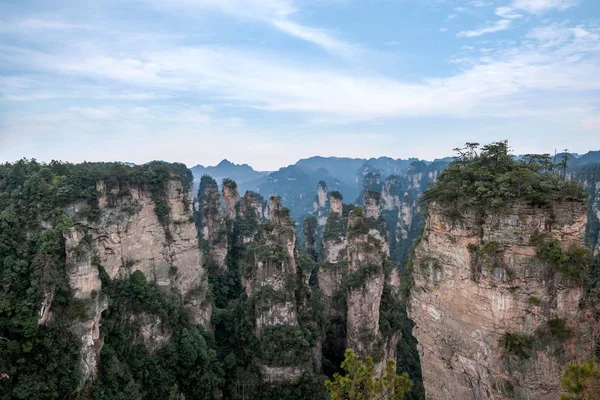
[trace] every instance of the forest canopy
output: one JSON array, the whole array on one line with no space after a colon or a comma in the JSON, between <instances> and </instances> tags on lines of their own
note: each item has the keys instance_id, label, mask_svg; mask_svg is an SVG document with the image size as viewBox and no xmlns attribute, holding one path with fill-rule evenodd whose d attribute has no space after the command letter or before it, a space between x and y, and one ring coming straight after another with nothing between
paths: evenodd
<instances>
[{"instance_id":1,"label":"forest canopy","mask_svg":"<svg viewBox=\"0 0 600 400\"><path fill-rule=\"evenodd\" d=\"M577 199L584 199L587 195L579 184L566 178L568 158L564 157L557 164L549 154L530 154L517 158L512 155L507 141L499 141L480 147L479 143L468 143L462 148L454 149L458 154L448 168L441 173L436 184L423 194L423 202L434 202L460 210L469 208L484 209L499 209L517 200L522 200L538 206L545 206L556 200Z\"/></svg>"}]
</instances>

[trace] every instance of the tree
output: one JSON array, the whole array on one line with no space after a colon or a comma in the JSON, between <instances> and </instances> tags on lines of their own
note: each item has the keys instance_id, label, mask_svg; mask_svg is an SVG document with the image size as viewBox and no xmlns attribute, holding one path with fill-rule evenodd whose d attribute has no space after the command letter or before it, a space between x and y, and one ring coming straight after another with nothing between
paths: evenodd
<instances>
[{"instance_id":1,"label":"tree","mask_svg":"<svg viewBox=\"0 0 600 400\"><path fill-rule=\"evenodd\" d=\"M410 391L412 384L406 372L401 375L396 374L395 360L387 360L384 376L380 377L374 377L374 362L372 358L368 357L364 360L360 360L358 356L354 353L352 349L345 350L345 358L341 365L346 374L341 376L339 373L334 374L333 381L326 381L325 385L330 394L332 400L399 400L403 399L406 393Z\"/></svg>"},{"instance_id":2,"label":"tree","mask_svg":"<svg viewBox=\"0 0 600 400\"><path fill-rule=\"evenodd\" d=\"M561 162L557 165L563 169L563 179L567 178L566 177L566 171L568 166L568 162L569 158L568 149L565 149L561 158Z\"/></svg>"},{"instance_id":3,"label":"tree","mask_svg":"<svg viewBox=\"0 0 600 400\"><path fill-rule=\"evenodd\" d=\"M567 366L563 372L563 376L561 384L562 388L566 393L560 396L560 400L592 400L600 398L600 364L596 361L592 359L587 362L582 364L571 364Z\"/></svg>"}]
</instances>

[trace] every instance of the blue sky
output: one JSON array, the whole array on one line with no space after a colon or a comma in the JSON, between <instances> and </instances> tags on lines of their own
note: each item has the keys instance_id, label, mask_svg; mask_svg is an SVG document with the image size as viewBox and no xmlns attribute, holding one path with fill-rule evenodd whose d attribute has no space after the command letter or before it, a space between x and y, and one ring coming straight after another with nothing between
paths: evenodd
<instances>
[{"instance_id":1,"label":"blue sky","mask_svg":"<svg viewBox=\"0 0 600 400\"><path fill-rule=\"evenodd\" d=\"M467 141L489 142L508 138L515 152L550 152L567 148L577 153L600 149L600 1L596 0L181 0L0 0L0 161L12 161L24 157L46 160L126 160L140 163L155 159L210 165L225 158L261 169L274 169L312 155L361 157L432 158L449 155L453 148Z\"/></svg>"}]
</instances>

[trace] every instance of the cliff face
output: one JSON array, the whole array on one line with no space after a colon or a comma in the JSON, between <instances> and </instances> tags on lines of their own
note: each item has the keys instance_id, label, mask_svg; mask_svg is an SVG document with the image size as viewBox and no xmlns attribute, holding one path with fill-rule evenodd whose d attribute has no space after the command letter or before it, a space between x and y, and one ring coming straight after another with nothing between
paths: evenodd
<instances>
[{"instance_id":1,"label":"cliff face","mask_svg":"<svg viewBox=\"0 0 600 400\"><path fill-rule=\"evenodd\" d=\"M222 191L223 189L223 198L225 203L226 209L226 215L229 220L233 220L236 218L238 210L238 205L241 199L237 188L237 184L233 181L226 178L223 182Z\"/></svg>"},{"instance_id":2,"label":"cliff face","mask_svg":"<svg viewBox=\"0 0 600 400\"><path fill-rule=\"evenodd\" d=\"M399 286L398 278L388 262L389 251L385 223L380 214L380 194L369 190L364 193L365 212L359 206L349 212L347 217L342 216L343 206L340 198L332 195L330 200L331 208L323 236L323 262L319 268L317 277L323 300L325 316L328 322L326 326L326 334L323 353L326 358L335 363L345 348L352 348L360 357L372 357L376 362L376 372L381 374L386 359L395 359L395 349L400 336L399 332L380 332L380 322L384 288L387 288L391 298L396 298L397 292L391 288Z\"/></svg>"},{"instance_id":3,"label":"cliff face","mask_svg":"<svg viewBox=\"0 0 600 400\"><path fill-rule=\"evenodd\" d=\"M317 195L313 204L313 209L311 213L313 215L317 218L317 220L319 227L323 227L326 223L328 213L329 209L329 204L328 191L327 184L323 181L319 181L317 188Z\"/></svg>"},{"instance_id":4,"label":"cliff face","mask_svg":"<svg viewBox=\"0 0 600 400\"><path fill-rule=\"evenodd\" d=\"M579 302L583 294L582 286L565 275L549 262L537 255L540 240L559 239L563 251L584 245L584 233L587 209L583 202L574 200L556 203L544 210L519 201L501 213L477 215L473 212L463 212L459 220L452 220L445 216L442 208L434 203L430 205L423 236L415 251L413 262L414 287L410 299L410 316L415 322L414 334L419 343L425 390L428 399L558 399L561 371L568 362L591 355L590 341L582 340L584 325L576 322L580 317Z\"/></svg>"},{"instance_id":5,"label":"cliff face","mask_svg":"<svg viewBox=\"0 0 600 400\"><path fill-rule=\"evenodd\" d=\"M592 205L591 209L595 217L595 221L600 224L600 181L596 182L593 188L594 192L594 195L592 199ZM596 255L600 254L600 235L598 235L598 231L596 231L596 237L597 235L596 244L594 250L594 254ZM598 228L600 229L600 225Z\"/></svg>"},{"instance_id":6,"label":"cliff face","mask_svg":"<svg viewBox=\"0 0 600 400\"><path fill-rule=\"evenodd\" d=\"M347 271L346 253L347 243L346 235L347 225L347 220L342 216L343 209L342 198L336 194L330 196L330 210L324 230L322 245L322 258L324 262L319 269L318 275L319 287L322 293L324 306L325 316L329 319L334 321L344 317L345 311L345 306L343 303L343 295L342 280Z\"/></svg>"},{"instance_id":7,"label":"cliff face","mask_svg":"<svg viewBox=\"0 0 600 400\"><path fill-rule=\"evenodd\" d=\"M258 361L263 380L270 383L297 381L303 373L312 367L310 354L297 355L298 349L286 347L284 343L274 342L275 337L284 338L293 341L293 337L300 332L297 311L298 307L294 293L297 282L296 241L293 222L289 217L289 211L283 208L280 198L274 197L269 202L269 221L262 226L259 234L254 243L250 244L246 259L246 264L242 279L244 290L250 299L254 310L256 336L263 344L263 350Z\"/></svg>"},{"instance_id":8,"label":"cliff face","mask_svg":"<svg viewBox=\"0 0 600 400\"><path fill-rule=\"evenodd\" d=\"M103 295L98 266L102 265L110 279L125 278L135 271L141 271L149 282L153 282L166 291L177 292L183 295L195 321L207 327L210 323L211 309L205 298L208 289L207 278L204 270L191 208L191 194L184 191L181 181L167 181L165 188L165 199L170 211L164 222L160 221L155 210L157 205L143 188L133 187L124 187L107 190L103 183L98 183L99 217L94 221L77 218L81 207L76 204L67 209L76 223L65 235L66 262L69 281L75 297L85 305L85 317L74 323L74 330L82 339L82 363L84 371L84 381L96 375L98 359L102 345L99 329L102 311L107 308L107 298Z\"/></svg>"},{"instance_id":9,"label":"cliff face","mask_svg":"<svg viewBox=\"0 0 600 400\"><path fill-rule=\"evenodd\" d=\"M395 262L404 263L408 257L409 250L415 237L417 236L422 223L422 213L419 203L419 198L436 180L439 173L445 167L447 163L434 163L427 165L421 162L413 162L404 176L391 175L386 178L381 188L381 212L387 222L390 252L391 259Z\"/></svg>"},{"instance_id":10,"label":"cliff face","mask_svg":"<svg viewBox=\"0 0 600 400\"><path fill-rule=\"evenodd\" d=\"M200 186L198 196L200 206L199 215L199 224L201 227L202 238L206 241L205 245L209 263L219 269L226 270L226 265L225 260L228 252L227 233L221 205L221 201L217 184L215 180L207 176L203 176L200 182Z\"/></svg>"},{"instance_id":11,"label":"cliff face","mask_svg":"<svg viewBox=\"0 0 600 400\"><path fill-rule=\"evenodd\" d=\"M600 254L600 164L591 164L589 165L585 165L579 168L572 174L572 178L584 185L589 196L589 206L588 221L586 229L586 239L588 243L593 249L595 255Z\"/></svg>"},{"instance_id":12,"label":"cliff face","mask_svg":"<svg viewBox=\"0 0 600 400\"><path fill-rule=\"evenodd\" d=\"M370 234L367 218L358 210L352 210L349 216L347 258L348 262L347 322L347 347L352 348L362 357L374 355L374 346L380 340L379 326L380 304L384 283L384 277L383 265L385 254L382 248L382 241ZM376 359L382 356L376 355Z\"/></svg>"}]
</instances>

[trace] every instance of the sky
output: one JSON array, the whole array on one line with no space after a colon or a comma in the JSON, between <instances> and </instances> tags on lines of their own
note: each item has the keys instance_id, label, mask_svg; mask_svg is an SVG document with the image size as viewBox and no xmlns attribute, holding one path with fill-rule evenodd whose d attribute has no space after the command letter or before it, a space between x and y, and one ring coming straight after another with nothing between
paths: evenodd
<instances>
[{"instance_id":1,"label":"sky","mask_svg":"<svg viewBox=\"0 0 600 400\"><path fill-rule=\"evenodd\" d=\"M310 156L422 158L427 160L452 155L452 149L468 141L484 143L507 139L516 153L548 153L565 149L581 153L600 149L600 0L77 0L0 0L0 161L14 161L23 157L41 160L146 162L155 159L213 166L224 158L262 170L273 170Z\"/></svg>"}]
</instances>

